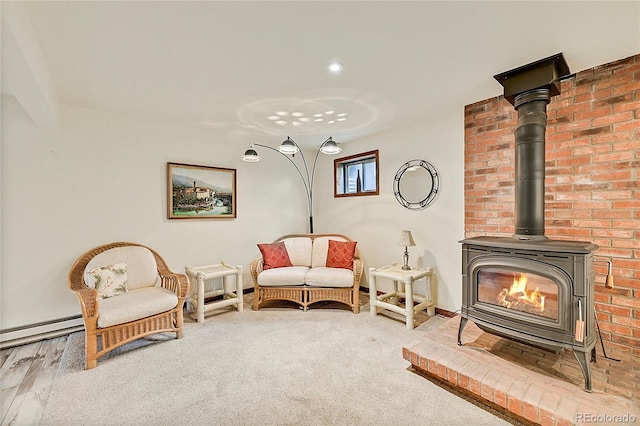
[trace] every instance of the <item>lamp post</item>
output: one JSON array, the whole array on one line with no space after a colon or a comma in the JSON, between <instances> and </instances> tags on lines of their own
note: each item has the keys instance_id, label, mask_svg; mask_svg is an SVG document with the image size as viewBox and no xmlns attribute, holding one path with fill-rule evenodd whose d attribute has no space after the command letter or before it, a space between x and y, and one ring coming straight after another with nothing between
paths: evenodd
<instances>
[{"instance_id":1,"label":"lamp post","mask_svg":"<svg viewBox=\"0 0 640 426\"><path fill-rule=\"evenodd\" d=\"M287 138L281 145L276 148L266 145L254 143L244 153L242 160L246 162L256 162L260 161L260 157L254 147L260 147L269 149L277 152L282 155L294 166L302 181L305 189L308 204L310 233L314 233L313 226L313 186L316 164L320 151L324 154L331 155L339 153L342 149L330 137L322 143L316 153L310 173L309 171L305 157L302 151L296 142L287 135ZM292 159L297 152L302 159L302 170L297 163Z\"/></svg>"}]
</instances>

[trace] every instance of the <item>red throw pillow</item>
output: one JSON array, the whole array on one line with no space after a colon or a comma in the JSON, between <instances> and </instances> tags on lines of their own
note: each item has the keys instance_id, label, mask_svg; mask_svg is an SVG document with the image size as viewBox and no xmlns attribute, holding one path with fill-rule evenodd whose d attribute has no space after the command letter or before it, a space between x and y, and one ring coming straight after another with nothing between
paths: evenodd
<instances>
[{"instance_id":1,"label":"red throw pillow","mask_svg":"<svg viewBox=\"0 0 640 426\"><path fill-rule=\"evenodd\" d=\"M348 242L345 242L333 240L328 240L328 250L326 262L326 267L341 268L353 270L353 261L357 242L352 241Z\"/></svg>"},{"instance_id":2,"label":"red throw pillow","mask_svg":"<svg viewBox=\"0 0 640 426\"><path fill-rule=\"evenodd\" d=\"M266 244L256 244L262 253L263 261L263 269L265 270L273 268L286 267L292 266L285 244L281 240L281 242Z\"/></svg>"}]
</instances>

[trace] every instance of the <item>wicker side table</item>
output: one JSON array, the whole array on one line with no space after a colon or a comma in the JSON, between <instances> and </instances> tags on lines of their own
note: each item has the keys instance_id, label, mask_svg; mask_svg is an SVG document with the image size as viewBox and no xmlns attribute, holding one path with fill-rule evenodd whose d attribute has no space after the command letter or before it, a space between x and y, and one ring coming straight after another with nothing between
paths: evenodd
<instances>
[{"instance_id":1,"label":"wicker side table","mask_svg":"<svg viewBox=\"0 0 640 426\"><path fill-rule=\"evenodd\" d=\"M414 317L420 310L427 309L427 316L434 316L436 304L431 279L433 272L432 267L428 267L422 270L418 269L402 270L400 265L394 264L379 268L369 268L370 302L370 312L372 316L377 315L378 308L389 310L405 316L406 318L406 326L409 330L414 328ZM394 284L394 290L385 294L378 296L376 282L377 278L384 278L392 280ZM427 290L427 295L424 297L413 294L413 282L423 278L426 278ZM405 298L405 307L398 306L397 303L400 298ZM414 301L419 302L414 307ZM404 284L404 290L400 287Z\"/></svg>"},{"instance_id":2,"label":"wicker side table","mask_svg":"<svg viewBox=\"0 0 640 426\"><path fill-rule=\"evenodd\" d=\"M191 310L195 304L197 322L204 322L204 314L212 310L228 306L236 305L239 312L243 311L243 295L242 272L242 266L231 266L223 261L219 264L193 267L194 266L186 266L185 271L191 283L189 297ZM222 300L216 300L205 304L205 297L223 296ZM230 279L231 275L235 275L235 294L232 290ZM222 278L222 287L216 288L214 279ZM211 280L211 283L206 283L207 280Z\"/></svg>"}]
</instances>

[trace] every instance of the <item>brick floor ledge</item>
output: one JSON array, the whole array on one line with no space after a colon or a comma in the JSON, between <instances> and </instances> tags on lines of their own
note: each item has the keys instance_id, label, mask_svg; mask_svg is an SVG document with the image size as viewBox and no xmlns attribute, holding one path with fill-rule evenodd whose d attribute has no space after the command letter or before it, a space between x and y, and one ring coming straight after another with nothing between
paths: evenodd
<instances>
[{"instance_id":1,"label":"brick floor ledge","mask_svg":"<svg viewBox=\"0 0 640 426\"><path fill-rule=\"evenodd\" d=\"M572 351L562 350L558 354L485 333L470 320L466 326L462 336L463 346L457 346L457 334L460 318L456 316L427 333L426 337L403 348L403 356L419 374L437 378L456 391L472 397L512 416L517 421L545 425L618 424L640 424L640 361L630 354L616 354L622 360L618 362L604 358L599 349L597 362L591 364L593 393L584 391L584 378Z\"/></svg>"}]
</instances>

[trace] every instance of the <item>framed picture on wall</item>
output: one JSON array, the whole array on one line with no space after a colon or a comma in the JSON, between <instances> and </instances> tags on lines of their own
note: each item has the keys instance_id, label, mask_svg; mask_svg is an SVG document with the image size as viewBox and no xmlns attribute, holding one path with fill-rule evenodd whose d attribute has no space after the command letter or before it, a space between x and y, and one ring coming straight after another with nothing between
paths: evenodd
<instances>
[{"instance_id":1,"label":"framed picture on wall","mask_svg":"<svg viewBox=\"0 0 640 426\"><path fill-rule=\"evenodd\" d=\"M167 198L169 219L209 219L236 218L237 211L236 206L236 169L223 168L176 163L167 163L167 174L168 194Z\"/></svg>"}]
</instances>

